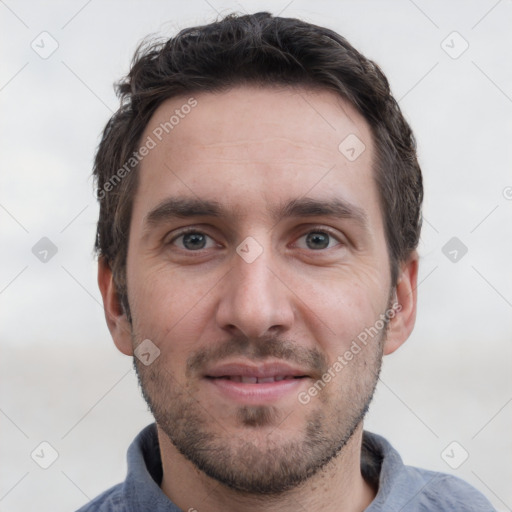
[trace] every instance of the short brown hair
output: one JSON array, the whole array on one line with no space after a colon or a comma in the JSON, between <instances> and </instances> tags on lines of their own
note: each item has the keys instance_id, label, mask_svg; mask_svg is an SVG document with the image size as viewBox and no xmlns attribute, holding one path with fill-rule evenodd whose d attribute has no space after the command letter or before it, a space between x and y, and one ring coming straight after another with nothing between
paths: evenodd
<instances>
[{"instance_id":1,"label":"short brown hair","mask_svg":"<svg viewBox=\"0 0 512 512\"><path fill-rule=\"evenodd\" d=\"M394 285L398 276L399 263L406 261L418 244L421 226L421 205L423 197L422 175L417 159L414 136L390 90L388 81L378 66L354 49L343 37L331 30L296 19L275 17L268 12L240 16L231 14L216 22L183 30L169 40L143 43L135 54L129 74L115 86L122 105L107 124L95 158L94 171L100 210L95 248L100 257L104 258L112 270L118 293L125 310L129 314L126 292L126 260L132 205L138 182L137 164L132 169L125 166L137 151L142 134L153 114L163 101L172 97L200 92L224 91L242 84L303 86L332 90L353 105L367 120L375 140L376 156L374 175L378 190L391 266L391 278Z\"/></svg>"}]
</instances>

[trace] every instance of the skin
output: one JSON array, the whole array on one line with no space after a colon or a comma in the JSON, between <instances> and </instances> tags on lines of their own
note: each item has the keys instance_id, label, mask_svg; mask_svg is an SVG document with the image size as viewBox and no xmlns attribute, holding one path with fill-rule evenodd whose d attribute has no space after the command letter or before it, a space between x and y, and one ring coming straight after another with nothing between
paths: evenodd
<instances>
[{"instance_id":1,"label":"skin","mask_svg":"<svg viewBox=\"0 0 512 512\"><path fill-rule=\"evenodd\" d=\"M367 121L352 107L332 92L285 88L259 88L243 86L225 92L196 94L198 105L143 159L131 220L127 264L127 289L133 325L129 323L118 301L109 265L100 259L98 278L109 328L118 349L129 356L142 340L149 339L160 349L160 356L148 367L136 360L140 381L157 421L163 469L162 491L183 510L216 511L297 510L298 502L304 509L360 511L367 507L377 492L361 477L360 456L363 424L360 417L374 390L382 356L394 352L409 336L415 322L418 258L415 252L400 267L398 282L392 287L383 221L372 173L374 146ZM259 366L266 361L286 361L302 368L307 376L298 380L293 392L246 404L219 391L203 373L213 365L237 359ZM366 328L390 307L390 295L402 307L382 330L306 405L298 400L298 392L306 392ZM275 218L272 214L282 204L305 197L325 202L335 197L353 206L365 217L364 225L355 218L332 215ZM228 215L167 218L149 224L149 213L172 196L216 201L225 207ZM300 467L329 452L331 459L302 481L280 491L268 488L266 493L249 491L256 479L261 483L281 463ZM177 448L188 436L194 437L194 446L203 446L214 467L218 457L220 470L232 465L238 484L228 485L200 468ZM173 98L160 105L146 128L142 141L186 102L188 98ZM367 147L352 163L337 148L349 134L355 134ZM258 242L249 249L256 258L248 264L235 249L249 236ZM327 441L315 440L317 454L304 450L312 423ZM198 240L179 236L187 226L209 237L198 239L207 245L195 250ZM310 233L320 233L320 239L310 239Z\"/></svg>"}]
</instances>

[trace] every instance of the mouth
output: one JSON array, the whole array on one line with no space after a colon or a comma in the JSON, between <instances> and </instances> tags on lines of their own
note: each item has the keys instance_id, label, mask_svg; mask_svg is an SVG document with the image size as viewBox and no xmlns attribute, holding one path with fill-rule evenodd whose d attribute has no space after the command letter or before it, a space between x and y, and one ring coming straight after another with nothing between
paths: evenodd
<instances>
[{"instance_id":1,"label":"mouth","mask_svg":"<svg viewBox=\"0 0 512 512\"><path fill-rule=\"evenodd\" d=\"M238 375L227 375L223 376L215 377L210 376L206 376L206 378L215 379L221 379L248 384L261 384L266 383L279 382L284 380L299 379L306 378L306 376L302 376L278 375L267 377L261 377Z\"/></svg>"},{"instance_id":2,"label":"mouth","mask_svg":"<svg viewBox=\"0 0 512 512\"><path fill-rule=\"evenodd\" d=\"M305 370L280 361L268 361L263 363L257 364L247 361L232 361L207 368L204 376L208 378L217 379L226 379L250 384L272 382L293 379L308 377L308 373Z\"/></svg>"},{"instance_id":3,"label":"mouth","mask_svg":"<svg viewBox=\"0 0 512 512\"><path fill-rule=\"evenodd\" d=\"M206 382L210 384L210 389L224 398L238 403L251 404L257 404L274 403L299 390L310 377L305 370L280 362L257 364L246 362L233 362L219 365L208 369L204 375Z\"/></svg>"}]
</instances>

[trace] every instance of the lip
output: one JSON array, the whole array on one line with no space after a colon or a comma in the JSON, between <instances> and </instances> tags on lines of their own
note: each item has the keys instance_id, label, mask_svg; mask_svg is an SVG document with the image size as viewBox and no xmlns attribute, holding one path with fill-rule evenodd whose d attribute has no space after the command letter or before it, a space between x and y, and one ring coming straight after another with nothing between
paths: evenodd
<instances>
[{"instance_id":1,"label":"lip","mask_svg":"<svg viewBox=\"0 0 512 512\"><path fill-rule=\"evenodd\" d=\"M231 362L215 366L205 371L205 376L210 378L233 377L239 376L244 377L249 377L261 379L280 377L308 377L307 371L282 362L267 362L259 364L240 362Z\"/></svg>"},{"instance_id":2,"label":"lip","mask_svg":"<svg viewBox=\"0 0 512 512\"><path fill-rule=\"evenodd\" d=\"M267 362L259 364L240 362L231 362L215 366L207 370L204 375L204 379L209 387L222 396L240 403L258 404L275 402L294 392L298 393L300 387L304 386L305 381L310 378L306 371L283 362ZM252 379L279 379L274 381L253 382ZM241 379L250 380L242 383Z\"/></svg>"}]
</instances>

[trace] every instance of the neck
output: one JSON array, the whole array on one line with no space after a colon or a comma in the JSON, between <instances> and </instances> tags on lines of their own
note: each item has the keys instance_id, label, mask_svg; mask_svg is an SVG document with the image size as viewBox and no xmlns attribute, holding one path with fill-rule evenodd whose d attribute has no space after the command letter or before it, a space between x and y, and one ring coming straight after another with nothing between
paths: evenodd
<instances>
[{"instance_id":1,"label":"neck","mask_svg":"<svg viewBox=\"0 0 512 512\"><path fill-rule=\"evenodd\" d=\"M280 512L296 511L298 502L304 509L320 510L327 512L342 510L348 512L360 512L367 508L377 493L362 477L360 466L362 434L362 422L352 437L336 457L323 469L298 487L278 495L267 496L242 493L232 489L207 476L179 453L163 432L158 427L158 434L163 468L162 491L182 510L190 512L234 512L242 509L248 512L268 510L270 505L273 511Z\"/></svg>"}]
</instances>

